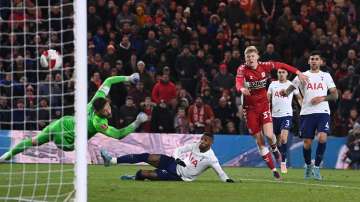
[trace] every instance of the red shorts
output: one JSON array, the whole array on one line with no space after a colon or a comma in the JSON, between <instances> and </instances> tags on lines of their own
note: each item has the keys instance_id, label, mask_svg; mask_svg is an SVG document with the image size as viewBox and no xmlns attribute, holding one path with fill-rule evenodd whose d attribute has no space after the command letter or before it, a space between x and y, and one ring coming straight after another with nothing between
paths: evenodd
<instances>
[{"instance_id":1,"label":"red shorts","mask_svg":"<svg viewBox=\"0 0 360 202\"><path fill-rule=\"evenodd\" d=\"M262 106L260 108L259 105L255 107L251 107L245 106L244 109L244 115L247 122L247 126L251 135L253 135L261 131L262 130L262 126L267 123L271 123L272 121L272 119L270 109L268 104L264 105L260 105Z\"/></svg>"}]
</instances>

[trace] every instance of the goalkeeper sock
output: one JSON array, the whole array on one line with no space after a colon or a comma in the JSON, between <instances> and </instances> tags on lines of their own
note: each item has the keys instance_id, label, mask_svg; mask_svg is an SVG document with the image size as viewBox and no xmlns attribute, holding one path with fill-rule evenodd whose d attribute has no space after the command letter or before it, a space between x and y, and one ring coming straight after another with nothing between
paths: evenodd
<instances>
[{"instance_id":1,"label":"goalkeeper sock","mask_svg":"<svg viewBox=\"0 0 360 202\"><path fill-rule=\"evenodd\" d=\"M141 154L132 154L121 156L117 158L117 162L118 164L123 163L128 163L132 164L135 163L146 162L148 161L149 153L143 153Z\"/></svg>"},{"instance_id":2,"label":"goalkeeper sock","mask_svg":"<svg viewBox=\"0 0 360 202\"><path fill-rule=\"evenodd\" d=\"M14 147L8 152L7 151L7 156L3 159L8 160L9 160L14 156L33 146L32 143L32 142L31 138L28 138L23 140Z\"/></svg>"}]
</instances>

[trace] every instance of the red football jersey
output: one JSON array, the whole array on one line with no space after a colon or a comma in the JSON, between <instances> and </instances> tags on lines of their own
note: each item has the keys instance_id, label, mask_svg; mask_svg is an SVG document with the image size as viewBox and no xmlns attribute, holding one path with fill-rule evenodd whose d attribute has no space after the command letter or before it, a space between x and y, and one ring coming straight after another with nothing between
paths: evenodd
<instances>
[{"instance_id":1,"label":"red football jersey","mask_svg":"<svg viewBox=\"0 0 360 202\"><path fill-rule=\"evenodd\" d=\"M286 64L278 62L258 62L258 65L256 69L252 69L252 68L244 64L238 67L236 79L236 88L239 92L241 88L247 88L250 92L250 96L244 96L244 105L248 107L256 107L260 105L269 104L267 97L267 93L266 86L268 77L267 76L271 71L273 69L284 69L292 73L296 73L298 70L296 68ZM245 87L245 81L247 85Z\"/></svg>"}]
</instances>

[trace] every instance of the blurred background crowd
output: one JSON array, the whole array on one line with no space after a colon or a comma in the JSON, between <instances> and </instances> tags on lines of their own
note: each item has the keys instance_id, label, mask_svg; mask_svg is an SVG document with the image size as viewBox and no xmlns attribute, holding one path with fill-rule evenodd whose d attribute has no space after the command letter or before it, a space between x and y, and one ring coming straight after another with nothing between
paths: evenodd
<instances>
[{"instance_id":1,"label":"blurred background crowd","mask_svg":"<svg viewBox=\"0 0 360 202\"><path fill-rule=\"evenodd\" d=\"M320 50L325 61L322 70L330 73L334 79L340 94L340 99L335 103L331 103L332 115L332 135L345 136L355 129L360 128L360 31L360 1L352 0L229 0L223 1L201 0L94 0L88 2L88 77L89 81L88 94L90 99L108 76L121 75L129 75L135 72L140 72L141 81L137 85L123 84L113 85L110 92L113 110L113 116L109 123L119 128L126 126L134 120L139 111L145 111L152 119L143 125L139 132L179 133L200 133L208 129L219 134L248 134L242 111L241 95L235 91L234 84L237 67L244 62L243 52L246 46L254 45L261 49L261 61L281 61L292 65L303 71L308 70L307 58L312 50ZM0 129L25 129L32 130L41 129L54 119L73 114L74 93L73 56L73 10L71 1L63 0L62 7L52 1L51 9L46 8L48 1L37 0L38 8L33 0L13 0L0 2L0 101ZM49 48L56 49L64 55L63 69L56 71L41 68L37 59L43 51ZM294 131L296 135L299 108L294 101ZM269 82L275 78L273 73L269 78ZM8 9L12 4L13 10Z\"/></svg>"}]
</instances>

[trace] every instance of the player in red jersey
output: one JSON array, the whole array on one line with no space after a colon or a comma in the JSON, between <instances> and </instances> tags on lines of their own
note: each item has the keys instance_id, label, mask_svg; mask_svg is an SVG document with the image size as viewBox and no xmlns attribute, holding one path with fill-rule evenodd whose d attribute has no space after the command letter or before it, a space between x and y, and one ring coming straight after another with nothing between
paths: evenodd
<instances>
[{"instance_id":1,"label":"player in red jersey","mask_svg":"<svg viewBox=\"0 0 360 202\"><path fill-rule=\"evenodd\" d=\"M269 101L267 97L267 92L266 87L268 76L272 69L284 69L292 73L297 74L300 80L304 82L307 82L307 77L304 75L296 68L286 64L278 62L258 62L259 56L258 51L255 46L249 46L244 50L245 59L245 63L238 68L236 79L236 89L244 95L244 113L249 131L256 140L259 150L260 155L262 156L267 165L273 172L275 179L280 179L280 174L277 172L273 162L271 154L269 150L265 145L263 134L267 137L269 143L276 160L280 163L281 161L281 155L277 147L276 137L273 132L273 128Z\"/></svg>"}]
</instances>

